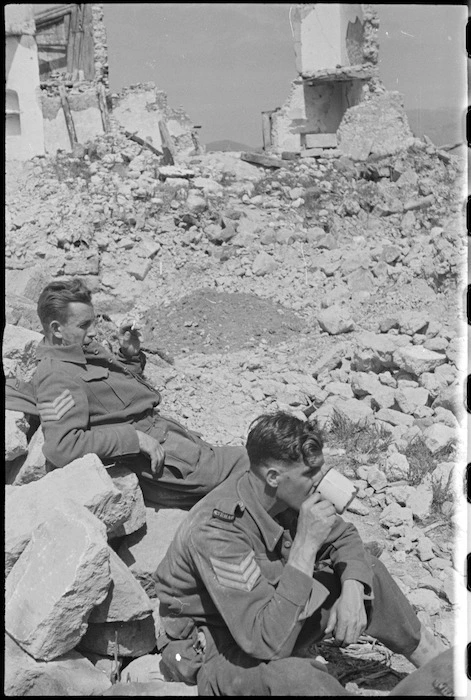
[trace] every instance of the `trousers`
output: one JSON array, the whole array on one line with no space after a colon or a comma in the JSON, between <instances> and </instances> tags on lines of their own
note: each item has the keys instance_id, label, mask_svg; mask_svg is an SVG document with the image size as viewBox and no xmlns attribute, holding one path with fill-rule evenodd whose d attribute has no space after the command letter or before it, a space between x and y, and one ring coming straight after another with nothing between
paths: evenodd
<instances>
[{"instance_id":1,"label":"trousers","mask_svg":"<svg viewBox=\"0 0 471 700\"><path fill-rule=\"evenodd\" d=\"M197 676L198 694L207 696L228 695L281 695L334 696L351 695L339 682L312 659L297 657L296 652L309 641L313 643L322 639L326 628L330 609L341 593L340 579L331 568L313 573L315 577L329 589L330 593L323 605L304 624L291 657L272 661L261 661L249 656L236 645L228 629L204 628L206 648ZM413 652L420 641L421 625L412 607L383 564L375 557L366 555L373 572L373 601L365 601L368 623L365 632L376 638L392 651L406 656Z\"/></svg>"},{"instance_id":2,"label":"trousers","mask_svg":"<svg viewBox=\"0 0 471 700\"><path fill-rule=\"evenodd\" d=\"M145 502L149 505L188 509L216 486L230 476L239 475L249 468L249 461L245 446L214 446L202 439L199 434L186 428L173 419L152 411L133 424L137 429L149 434L161 443L165 452L165 460L162 474L157 478L151 473L149 459L143 454L126 459L126 464L137 474Z\"/></svg>"}]
</instances>

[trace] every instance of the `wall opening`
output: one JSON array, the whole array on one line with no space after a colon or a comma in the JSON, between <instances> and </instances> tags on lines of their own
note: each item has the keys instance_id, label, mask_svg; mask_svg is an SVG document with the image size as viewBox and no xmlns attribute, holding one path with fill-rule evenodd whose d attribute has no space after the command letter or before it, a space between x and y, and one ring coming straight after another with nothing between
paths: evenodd
<instances>
[{"instance_id":1,"label":"wall opening","mask_svg":"<svg viewBox=\"0 0 471 700\"><path fill-rule=\"evenodd\" d=\"M18 93L14 90L10 89L6 89L6 101L5 105L6 127L6 136L14 136L21 135L21 124Z\"/></svg>"}]
</instances>

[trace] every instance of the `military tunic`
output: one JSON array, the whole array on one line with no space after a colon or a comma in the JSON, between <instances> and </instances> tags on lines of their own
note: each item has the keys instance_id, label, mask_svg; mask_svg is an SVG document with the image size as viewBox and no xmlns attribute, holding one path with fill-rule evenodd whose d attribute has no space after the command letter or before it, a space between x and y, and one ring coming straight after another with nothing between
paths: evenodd
<instances>
[{"instance_id":1,"label":"military tunic","mask_svg":"<svg viewBox=\"0 0 471 700\"><path fill-rule=\"evenodd\" d=\"M161 399L159 392L141 377L145 359L143 352L132 358L118 357L96 342L91 342L85 352L80 345L54 346L41 342L37 350L38 366L33 379L33 386L44 435L44 454L53 466L61 467L88 453L95 453L107 464L120 461L137 471L146 501L169 506L190 507L202 496L227 477L231 472L248 468L248 459L244 447L215 447L201 439L198 433L187 429L176 421L160 414L157 409ZM140 452L137 430L148 433L163 445L165 452L165 466L161 477L155 479L151 473L149 459Z\"/></svg>"},{"instance_id":2,"label":"military tunic","mask_svg":"<svg viewBox=\"0 0 471 700\"><path fill-rule=\"evenodd\" d=\"M202 694L244 694L241 688L243 669L251 669L245 690L253 683L259 684L259 691L281 694L286 691L286 665L277 662L294 655L302 632L321 638L329 610L340 593L342 581L352 578L364 584L367 606L378 604L375 615L370 615L369 629L387 638L389 633L381 628L381 616L401 640L395 646L414 649L417 645L420 625L410 605L380 562L366 554L356 528L337 516L333 529L318 555L313 578L287 563L294 533L270 516L261 505L252 486L253 475L246 473L238 479L221 484L194 507L180 527L155 575L160 606L160 614L166 634L162 643L164 657L169 655L165 642L173 655L183 657L176 640L190 640L195 630L203 630L207 639L207 651L195 660L196 676ZM390 619L384 605L385 591L392 591L394 600L390 613L396 622ZM309 664L308 682L312 684L312 674L318 677L319 671ZM267 687L267 663L272 679ZM296 662L296 673L304 678ZM172 663L178 676L178 664ZM273 670L283 667L281 674ZM290 676L290 683L298 682Z\"/></svg>"}]
</instances>

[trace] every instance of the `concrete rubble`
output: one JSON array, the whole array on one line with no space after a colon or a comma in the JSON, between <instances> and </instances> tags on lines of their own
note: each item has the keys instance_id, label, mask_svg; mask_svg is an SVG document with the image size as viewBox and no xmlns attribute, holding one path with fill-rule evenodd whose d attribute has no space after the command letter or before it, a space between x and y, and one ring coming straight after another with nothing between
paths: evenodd
<instances>
[{"instance_id":1,"label":"concrete rubble","mask_svg":"<svg viewBox=\"0 0 471 700\"><path fill-rule=\"evenodd\" d=\"M6 184L6 327L3 347L5 375L29 380L35 365L34 349L41 338L33 307L45 282L80 274L93 291L101 340L116 348L118 324L129 315L143 323L148 377L163 393L162 413L171 414L215 443L243 444L250 421L262 412L283 408L317 421L326 434L326 457L357 483L359 496L345 516L371 536L368 524L375 517L375 537L385 543L382 559L436 633L451 642L457 602L454 584L463 564L452 560L452 542L437 541L433 524L457 528L462 512L458 484L463 455L459 437L464 424L462 343L463 331L454 312L466 247L460 200L451 196L464 172L461 160L415 137L361 158L325 150L320 156L283 160L276 169L246 162L235 153L180 154L174 166L164 165L158 155L132 141L118 128L87 143L80 152L31 159ZM152 576L186 511L146 509L135 474L123 467L104 467L96 455L87 455L59 470L50 471L41 453L42 434L28 414L6 411L6 458L7 694L94 695L109 691L116 678L116 654L125 680L127 666L131 683L152 684L154 694L189 694L154 674L159 662L155 644L159 621ZM342 448L341 430L354 424L359 437L353 449ZM359 440L363 433L381 445L376 452ZM393 98L384 97L392 120L398 119ZM149 657L150 663L137 669L136 660ZM225 335L235 317L233 335Z\"/></svg>"}]
</instances>

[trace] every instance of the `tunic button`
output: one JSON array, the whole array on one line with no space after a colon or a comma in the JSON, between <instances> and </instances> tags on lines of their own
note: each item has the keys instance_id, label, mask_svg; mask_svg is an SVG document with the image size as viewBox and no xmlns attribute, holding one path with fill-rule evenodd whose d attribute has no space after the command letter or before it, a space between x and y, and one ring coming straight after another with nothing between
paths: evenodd
<instances>
[{"instance_id":1,"label":"tunic button","mask_svg":"<svg viewBox=\"0 0 471 700\"><path fill-rule=\"evenodd\" d=\"M95 348L94 353L96 356L99 352L99 350L97 349L96 350Z\"/></svg>"},{"instance_id":2,"label":"tunic button","mask_svg":"<svg viewBox=\"0 0 471 700\"><path fill-rule=\"evenodd\" d=\"M284 541L284 547L289 549L291 547L291 543L290 541L286 541L285 543Z\"/></svg>"}]
</instances>

